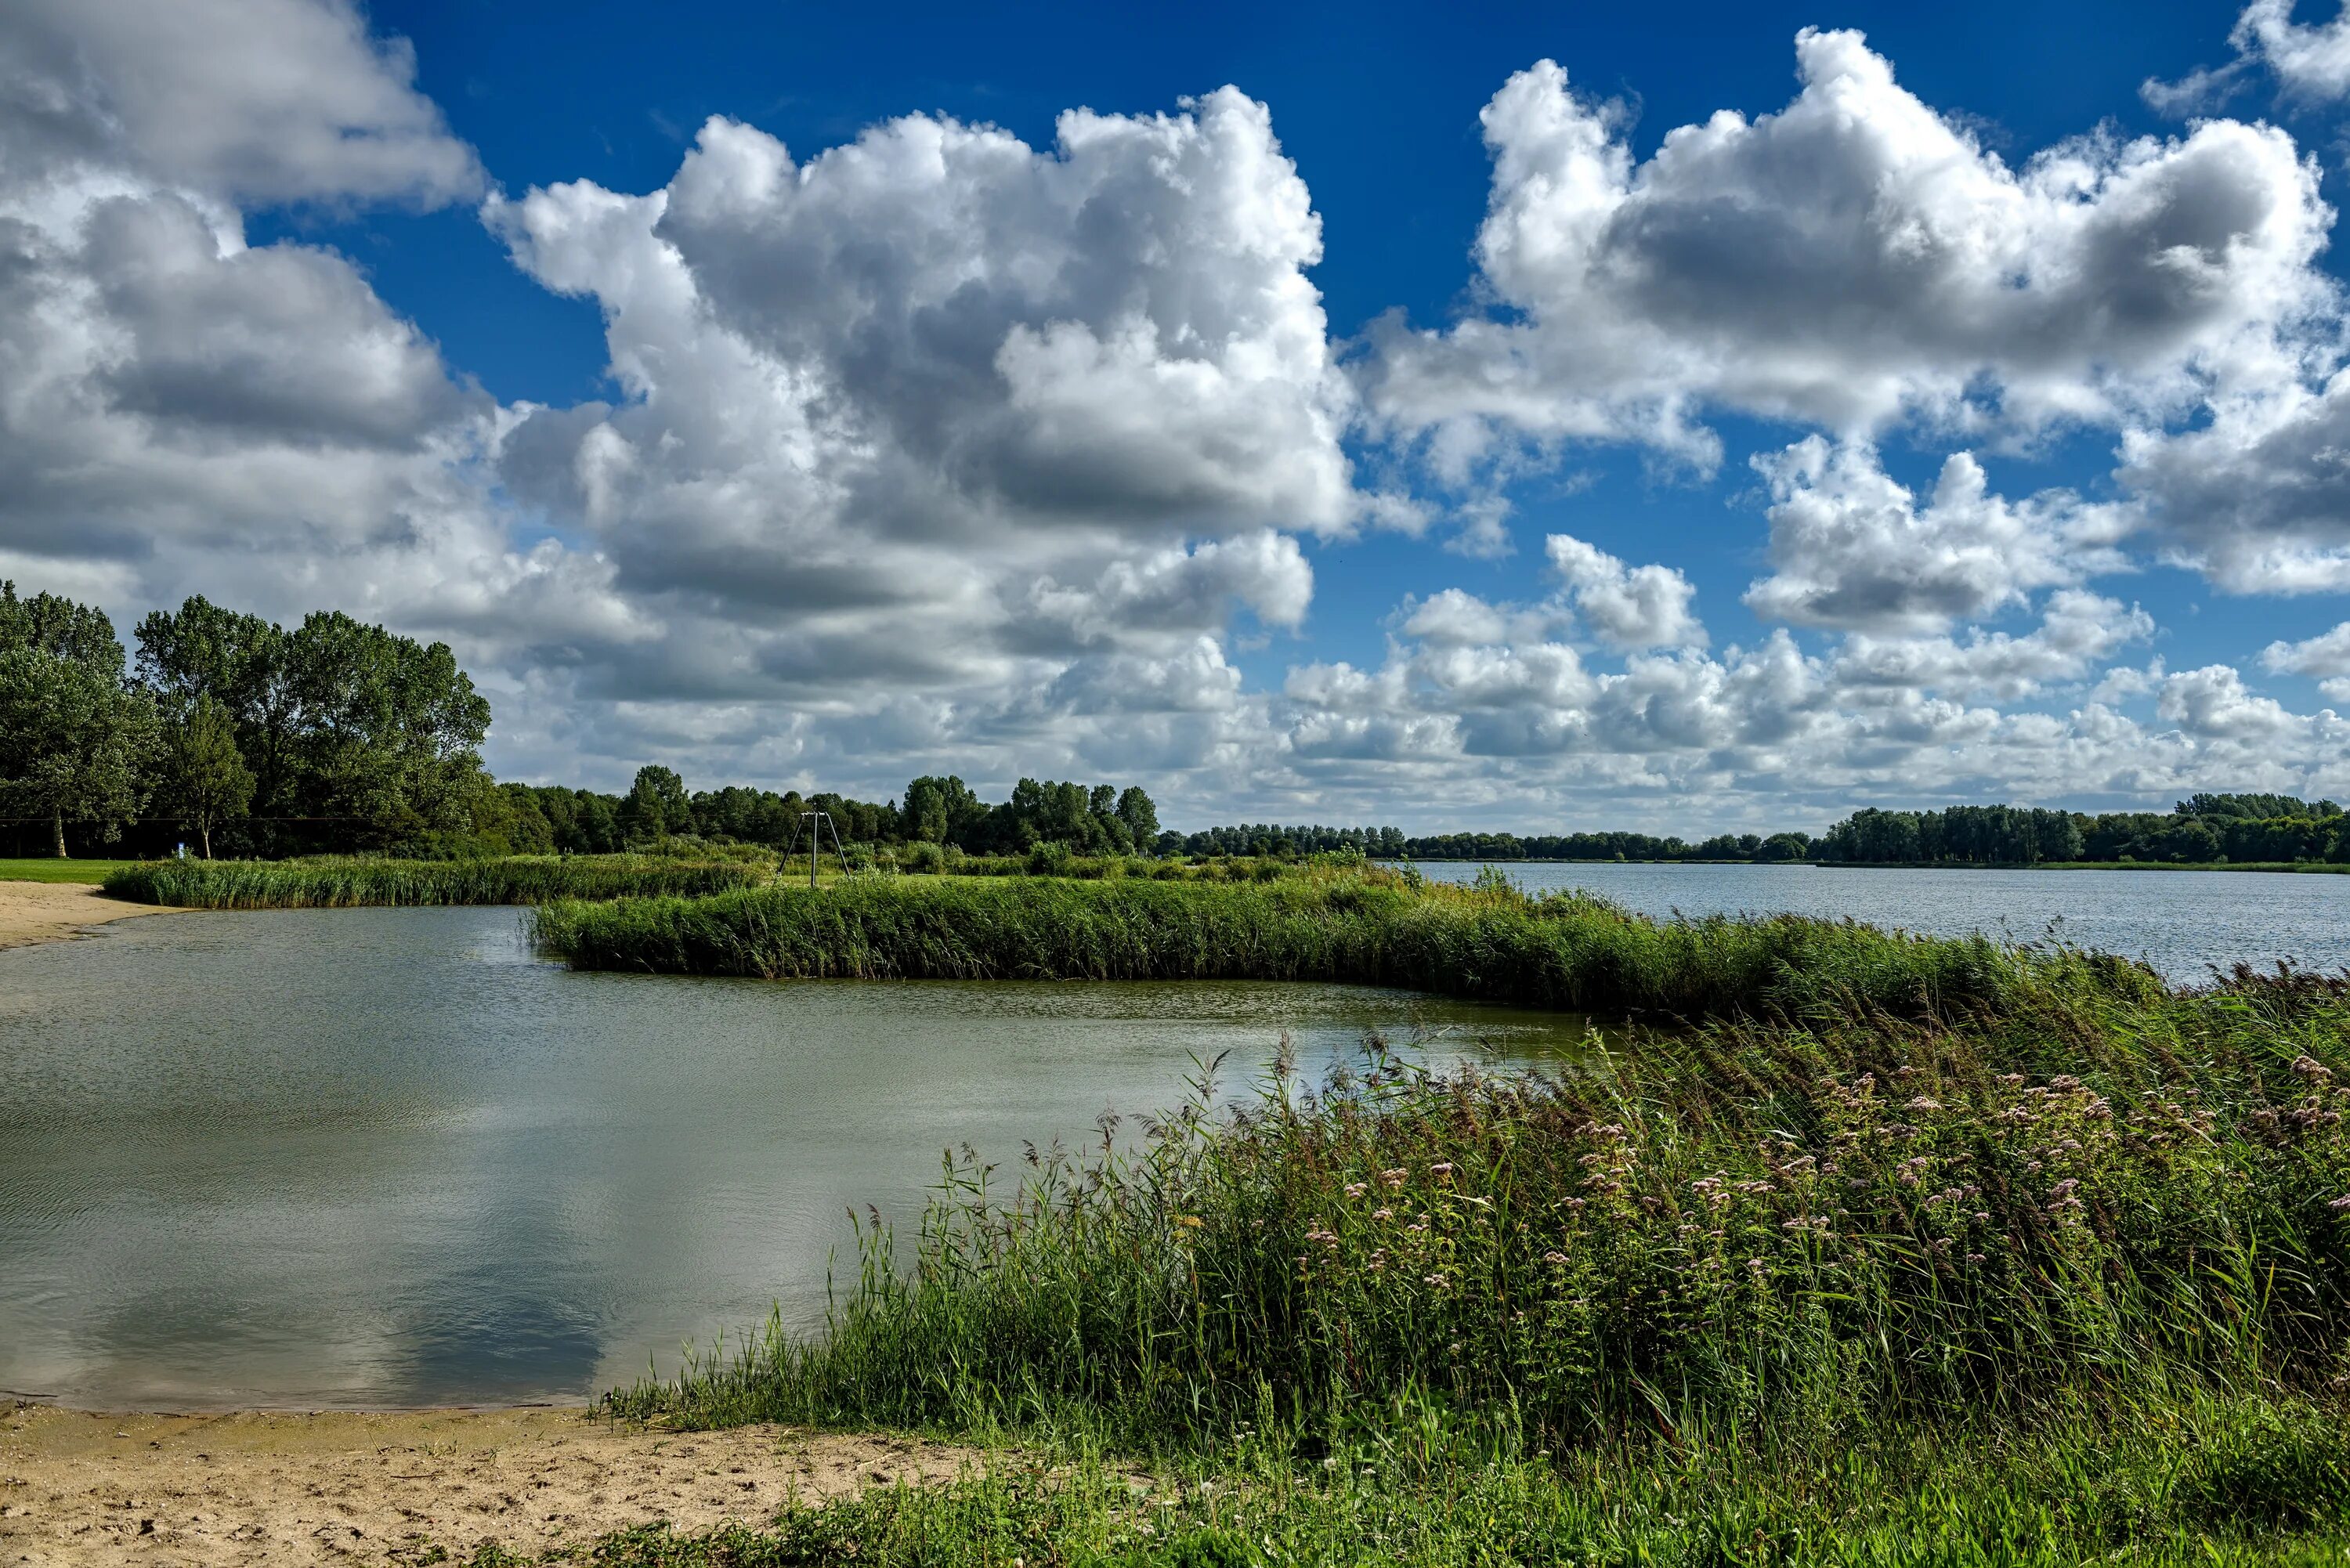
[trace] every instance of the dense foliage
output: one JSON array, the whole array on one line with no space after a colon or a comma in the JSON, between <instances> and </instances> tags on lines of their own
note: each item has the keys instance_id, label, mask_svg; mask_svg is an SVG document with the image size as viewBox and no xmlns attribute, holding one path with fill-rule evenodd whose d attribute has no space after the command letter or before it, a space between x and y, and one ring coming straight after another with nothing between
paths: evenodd
<instances>
[{"instance_id":1,"label":"dense foliage","mask_svg":"<svg viewBox=\"0 0 2350 1568\"><path fill-rule=\"evenodd\" d=\"M292 630L192 597L176 612L155 612L140 624L135 677L104 612L50 594L20 600L11 584L0 583L0 813L17 829L34 826L55 855L68 854L68 831L114 844L135 823L186 827L208 854L217 834L234 849L277 855L305 849L378 849L469 833L476 805L490 787L478 756L490 712L445 644L424 645L335 612L313 614Z\"/></svg>"},{"instance_id":2,"label":"dense foliage","mask_svg":"<svg viewBox=\"0 0 2350 1568\"><path fill-rule=\"evenodd\" d=\"M113 842L145 798L144 778L157 751L157 722L152 700L123 679L123 650L103 612L45 592L21 600L10 582L0 582L0 811L39 826L57 857L67 854L67 824L88 824L101 841Z\"/></svg>"},{"instance_id":3,"label":"dense foliage","mask_svg":"<svg viewBox=\"0 0 2350 1568\"><path fill-rule=\"evenodd\" d=\"M2350 821L2332 800L2308 803L2287 795L2199 794L2178 803L2170 814L2136 813L2082 814L2013 806L1965 806L1922 812L1864 810L1833 826L1813 847L1818 860L1852 863L2029 865L2046 862L2255 863L2350 862Z\"/></svg>"}]
</instances>

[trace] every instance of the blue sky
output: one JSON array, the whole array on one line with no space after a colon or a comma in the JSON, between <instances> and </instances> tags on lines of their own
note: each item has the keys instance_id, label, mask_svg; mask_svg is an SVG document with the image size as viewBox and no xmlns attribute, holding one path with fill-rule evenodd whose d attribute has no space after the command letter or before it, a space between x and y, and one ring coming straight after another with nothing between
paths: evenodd
<instances>
[{"instance_id":1,"label":"blue sky","mask_svg":"<svg viewBox=\"0 0 2350 1568\"><path fill-rule=\"evenodd\" d=\"M32 0L0 38L30 68L0 114L1 212L38 237L0 424L0 575L99 598L121 621L192 591L283 616L329 604L455 643L498 708L489 760L503 774L615 784L645 760L680 763L694 785L736 781L892 793L913 772L1139 777L1188 823L1237 816L1558 826L1817 826L1854 805L1976 798L2158 806L2190 787L2350 792L2350 488L2330 456L2345 333L2334 248L2350 33L2327 4L1916 6L1447 7L884 8L201 0L159 29L128 4ZM1929 507L1958 453L1981 475L1979 503ZM884 156L946 129L940 178ZM1073 109L1111 128L1092 151L1055 144Z\"/></svg>"}]
</instances>

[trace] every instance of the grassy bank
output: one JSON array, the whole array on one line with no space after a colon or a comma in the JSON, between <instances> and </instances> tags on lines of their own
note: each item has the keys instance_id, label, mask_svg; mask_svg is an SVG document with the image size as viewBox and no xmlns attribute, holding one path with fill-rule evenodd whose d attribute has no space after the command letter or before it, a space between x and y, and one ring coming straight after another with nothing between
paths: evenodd
<instances>
[{"instance_id":1,"label":"grassy bank","mask_svg":"<svg viewBox=\"0 0 2350 1568\"><path fill-rule=\"evenodd\" d=\"M2123 962L2070 952L2024 953L1982 939L1914 938L1799 917L1653 920L1585 894L1525 895L1503 885L1450 888L1376 871L1294 875L1262 883L926 877L848 882L823 890L779 886L700 898L642 899L608 907L557 903L539 911L540 943L577 968L769 977L1167 980L1301 980L1378 984L1538 1007L1615 1014L1798 1016L1863 1010L1912 1017L2003 1007L2052 986L2136 996L2159 990L2150 973Z\"/></svg>"},{"instance_id":2,"label":"grassy bank","mask_svg":"<svg viewBox=\"0 0 2350 1568\"><path fill-rule=\"evenodd\" d=\"M1378 1563L1458 1568L1514 1564L1835 1564L1863 1568L2067 1568L2099 1561L2139 1565L2340 1564L2342 1510L2332 1442L2305 1411L2254 1403L2204 1409L2158 1428L2085 1425L2005 1442L1889 1435L1817 1455L1646 1439L1534 1460L1447 1455L1430 1463L1397 1462L1391 1449L1357 1449L1307 1461L1264 1448L1214 1466L1160 1467L1153 1475L1091 1462L1043 1476L1007 1459L1001 1472L940 1488L876 1488L858 1498L786 1508L772 1524L684 1538L655 1526L600 1541L588 1560L615 1568L751 1568L849 1562L881 1568L1004 1568L1005 1564L1192 1568ZM475 1568L515 1568L534 1559L491 1552Z\"/></svg>"},{"instance_id":3,"label":"grassy bank","mask_svg":"<svg viewBox=\"0 0 2350 1568\"><path fill-rule=\"evenodd\" d=\"M1137 1150L1033 1165L1014 1185L954 1167L902 1272L879 1233L821 1336L766 1333L610 1397L613 1413L701 1427L764 1419L971 1433L1060 1453L1139 1456L1138 1470L1027 1469L784 1515L773 1529L680 1543L651 1533L605 1543L613 1563L1317 1562L1826 1563L2338 1562L2350 1521L2350 989L2336 981L2241 974L2210 992L2126 998L2060 987L1962 1027L1842 1016L1648 1038L1574 1076L1435 1076L1390 1062L1311 1092L1275 1081L1257 1112L1221 1121L1194 1107L1159 1121Z\"/></svg>"},{"instance_id":4,"label":"grassy bank","mask_svg":"<svg viewBox=\"0 0 2350 1568\"><path fill-rule=\"evenodd\" d=\"M22 881L49 884L99 885L112 873L138 864L130 861L42 857L38 858L0 858L0 881Z\"/></svg>"},{"instance_id":5,"label":"grassy bank","mask_svg":"<svg viewBox=\"0 0 2350 1568\"><path fill-rule=\"evenodd\" d=\"M579 856L423 861L361 858L327 858L284 861L161 861L125 866L107 875L102 885L105 894L132 901L200 909L281 909L401 905L536 905L556 899L592 900L639 896L697 896L762 884L772 875L767 865L738 862L712 864L638 856Z\"/></svg>"}]
</instances>

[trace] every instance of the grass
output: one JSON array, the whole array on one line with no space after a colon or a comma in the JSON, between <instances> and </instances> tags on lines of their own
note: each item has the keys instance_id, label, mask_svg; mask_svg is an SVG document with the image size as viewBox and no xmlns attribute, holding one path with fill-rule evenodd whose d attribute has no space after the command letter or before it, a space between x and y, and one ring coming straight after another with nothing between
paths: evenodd
<instances>
[{"instance_id":1,"label":"grass","mask_svg":"<svg viewBox=\"0 0 2350 1568\"><path fill-rule=\"evenodd\" d=\"M18 881L53 884L100 884L111 874L138 863L125 860L42 857L38 858L0 858L0 881Z\"/></svg>"},{"instance_id":2,"label":"grass","mask_svg":"<svg viewBox=\"0 0 2350 1568\"><path fill-rule=\"evenodd\" d=\"M1493 878L1473 888L1430 885L1389 871L1305 870L1259 882L925 877L858 879L819 890L780 885L699 898L649 898L599 906L557 902L540 910L536 929L542 947L578 968L789 978L1304 980L1389 985L1529 1006L1617 1015L1800 1017L1859 1009L1912 1017L2007 1006L2017 997L2054 984L2134 996L2159 992L2152 973L2125 962L2064 950L2025 952L1981 938L1917 938L1800 917L1653 920L1584 893L1528 896Z\"/></svg>"},{"instance_id":3,"label":"grass","mask_svg":"<svg viewBox=\"0 0 2350 1568\"><path fill-rule=\"evenodd\" d=\"M951 1166L903 1269L886 1233L868 1231L862 1271L818 1335L767 1330L608 1397L612 1415L692 1428L764 1420L943 1432L1019 1445L1030 1459L930 1492L890 1490L694 1540L642 1531L600 1542L596 1562L629 1564L1096 1563L2031 1563L2342 1562L2350 1521L2350 981L2241 971L2210 989L2128 997L2059 983L1996 1015L1900 1023L1866 1012L1651 1035L1573 1075L1430 1074L1383 1056L1313 1091L1277 1076L1252 1113L1211 1118L1209 1096L1082 1160L1042 1154L1009 1183L966 1161Z\"/></svg>"},{"instance_id":4,"label":"grass","mask_svg":"<svg viewBox=\"0 0 2350 1568\"><path fill-rule=\"evenodd\" d=\"M284 861L172 860L123 865L105 877L102 889L109 896L134 901L200 909L281 909L401 905L500 905L541 903L552 899L610 899L634 895L701 895L764 883L772 874L768 866L740 861L712 863L624 855L427 860L326 857Z\"/></svg>"},{"instance_id":5,"label":"grass","mask_svg":"<svg viewBox=\"0 0 2350 1568\"><path fill-rule=\"evenodd\" d=\"M1008 1465L938 1488L886 1487L824 1506L786 1506L772 1524L682 1538L660 1526L616 1533L593 1546L591 1561L616 1568L747 1568L810 1563L998 1567L1010 1563L1224 1568L1261 1564L1632 1564L1828 1563L1882 1568L1919 1564L2033 1564L2056 1568L2098 1560L2137 1564L2340 1563L2343 1486L2336 1438L2303 1408L2252 1401L2197 1408L2184 1424L2156 1429L2085 1425L2052 1430L2022 1442L1865 1440L1831 1454L1756 1453L1735 1445L1638 1440L1543 1459L1446 1453L1425 1464L1381 1448L1353 1449L1313 1461L1253 1440L1219 1466L1160 1467L1149 1472L1085 1459L1048 1473ZM492 1549L473 1560L482 1568L536 1561Z\"/></svg>"}]
</instances>

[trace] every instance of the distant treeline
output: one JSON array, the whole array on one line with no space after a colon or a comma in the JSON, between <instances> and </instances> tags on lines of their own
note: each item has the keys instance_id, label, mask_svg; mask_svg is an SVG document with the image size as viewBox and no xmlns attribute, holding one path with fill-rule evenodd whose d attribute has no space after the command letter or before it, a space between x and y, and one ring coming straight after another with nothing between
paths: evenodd
<instances>
[{"instance_id":1,"label":"distant treeline","mask_svg":"<svg viewBox=\"0 0 2350 1568\"><path fill-rule=\"evenodd\" d=\"M480 826L482 833L517 852L608 853L680 838L759 845L779 849L809 837L803 812L826 811L842 840L851 845L932 843L979 855L1018 853L1052 842L1087 855L1154 853L1163 841L1151 798L1142 788L1021 779L1003 804L983 802L959 777L920 777L910 782L900 802L864 802L829 792L773 791L738 785L690 793L674 769L650 764L639 769L626 794L609 794L556 785L501 784Z\"/></svg>"},{"instance_id":2,"label":"distant treeline","mask_svg":"<svg viewBox=\"0 0 2350 1568\"><path fill-rule=\"evenodd\" d=\"M1924 811L1864 810L1837 824L1814 846L1814 859L1856 864L2032 865L2048 862L2132 863L2350 862L2350 824L2336 803L2264 794L2199 794L2177 804L2172 812L2087 814L2006 805L1962 806Z\"/></svg>"},{"instance_id":3,"label":"distant treeline","mask_svg":"<svg viewBox=\"0 0 2350 1568\"><path fill-rule=\"evenodd\" d=\"M1624 832L1598 832L1523 836L1507 832L1461 833L1412 836L1393 826L1335 827L1258 824L1217 827L1185 835L1162 835L1160 853L1287 856L1357 851L1368 857L1388 859L1505 861L1535 859L1656 861L1799 861L1807 858L1812 840L1804 833L1721 835L1693 843L1679 838Z\"/></svg>"},{"instance_id":4,"label":"distant treeline","mask_svg":"<svg viewBox=\"0 0 2350 1568\"><path fill-rule=\"evenodd\" d=\"M1492 832L1407 836L1396 828L1241 825L1162 837L1161 852L1292 856L1353 849L1376 858L1496 862L1524 860L1816 862L1851 864L1992 865L2350 861L2350 820L2334 802L2262 794L2199 794L2178 803L2173 811L2089 814L2002 805L1910 811L1864 809L1814 838L1804 833L1720 835L1698 840L1622 832L1531 834Z\"/></svg>"}]
</instances>

